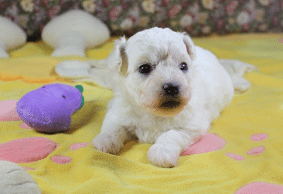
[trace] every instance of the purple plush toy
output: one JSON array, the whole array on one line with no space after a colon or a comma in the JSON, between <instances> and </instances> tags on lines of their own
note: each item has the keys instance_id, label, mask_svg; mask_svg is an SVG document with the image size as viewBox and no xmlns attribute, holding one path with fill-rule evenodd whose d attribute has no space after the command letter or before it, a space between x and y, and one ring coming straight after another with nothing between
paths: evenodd
<instances>
[{"instance_id":1,"label":"purple plush toy","mask_svg":"<svg viewBox=\"0 0 283 194\"><path fill-rule=\"evenodd\" d=\"M26 123L29 126L35 129L40 132L54 133L67 131L69 129L71 122L71 115L76 111L82 107L84 103L84 97L82 96L83 88L82 86L78 85L74 87L72 86L61 84L49 84L25 94L18 102L16 108L18 114L22 121Z\"/></svg>"}]
</instances>

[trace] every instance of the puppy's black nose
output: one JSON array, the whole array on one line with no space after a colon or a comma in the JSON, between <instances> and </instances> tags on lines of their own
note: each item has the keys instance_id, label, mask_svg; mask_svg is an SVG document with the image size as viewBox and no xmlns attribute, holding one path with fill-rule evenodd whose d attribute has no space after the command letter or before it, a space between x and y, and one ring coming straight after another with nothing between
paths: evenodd
<instances>
[{"instance_id":1,"label":"puppy's black nose","mask_svg":"<svg viewBox=\"0 0 283 194\"><path fill-rule=\"evenodd\" d=\"M163 85L164 94L169 97L175 97L179 95L179 86L175 84L169 83L167 83Z\"/></svg>"}]
</instances>

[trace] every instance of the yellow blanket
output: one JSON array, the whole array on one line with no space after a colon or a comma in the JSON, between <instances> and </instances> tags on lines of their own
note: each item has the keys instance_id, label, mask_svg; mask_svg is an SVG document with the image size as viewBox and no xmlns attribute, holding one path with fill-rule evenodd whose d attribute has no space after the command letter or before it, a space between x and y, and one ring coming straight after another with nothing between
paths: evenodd
<instances>
[{"instance_id":1,"label":"yellow blanket","mask_svg":"<svg viewBox=\"0 0 283 194\"><path fill-rule=\"evenodd\" d=\"M74 193L78 194L97 193L101 194L106 193L143 193L161 194L174 193L244 193L250 190L250 193L283 193L283 91L283 34L250 34L246 35L231 35L222 37L194 38L195 44L210 50L220 58L229 59L236 59L253 64L259 68L260 72L249 73L245 77L251 82L252 86L246 93L236 94L230 106L225 109L218 120L214 122L209 132L221 137L226 142L220 150L197 154L181 156L177 167L169 169L158 168L149 163L146 154L151 144L141 144L134 140L127 143L122 152L117 156L99 152L92 147L91 140L99 133L106 110L107 103L112 96L112 92L97 86L85 83L80 83L84 88L85 106L72 116L72 126L70 132L51 135L38 133L32 129L25 129L20 127L21 121L0 122L0 144L21 138L30 137L44 137L50 139L59 144L59 147L44 159L30 163L20 163L19 165L26 168L38 184L44 194L65 194ZM11 59L0 59L0 100L20 99L23 95L45 84L53 82L66 83L66 80L60 79L54 75L54 67L60 62L67 59L73 59L86 60L86 58L74 57L51 57L52 49L40 42L38 43L28 43L24 46L10 53ZM101 59L107 57L113 47L113 39L101 47L87 51L87 59ZM56 157L64 162L54 162ZM79 83L67 83L74 86Z\"/></svg>"}]
</instances>

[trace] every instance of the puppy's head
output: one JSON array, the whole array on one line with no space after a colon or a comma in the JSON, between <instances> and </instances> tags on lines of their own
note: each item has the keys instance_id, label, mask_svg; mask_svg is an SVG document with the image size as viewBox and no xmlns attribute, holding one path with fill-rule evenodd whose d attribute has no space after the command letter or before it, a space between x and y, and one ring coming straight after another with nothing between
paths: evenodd
<instances>
[{"instance_id":1,"label":"puppy's head","mask_svg":"<svg viewBox=\"0 0 283 194\"><path fill-rule=\"evenodd\" d=\"M169 29L153 28L138 33L131 37L128 41L124 38L117 42L115 49L110 55L107 60L108 66L112 69L119 72L123 78L127 93L137 105L150 111L159 116L174 116L181 112L190 99L191 94L190 85L192 62L195 57L195 48L193 43L189 36L183 33L178 33Z\"/></svg>"}]
</instances>

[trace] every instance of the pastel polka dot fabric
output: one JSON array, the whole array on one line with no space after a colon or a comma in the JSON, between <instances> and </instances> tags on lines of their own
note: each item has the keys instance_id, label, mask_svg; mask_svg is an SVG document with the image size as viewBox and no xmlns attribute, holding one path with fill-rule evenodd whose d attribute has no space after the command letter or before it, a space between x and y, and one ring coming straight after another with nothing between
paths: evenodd
<instances>
[{"instance_id":1,"label":"pastel polka dot fabric","mask_svg":"<svg viewBox=\"0 0 283 194\"><path fill-rule=\"evenodd\" d=\"M14 162L23 167L35 180L44 194L111 193L144 193L153 194L184 193L188 194L201 193L213 194L217 193L252 194L278 194L283 193L283 142L283 76L283 45L279 40L283 34L263 34L259 35L249 34L247 35L232 35L223 37L195 38L194 43L214 52L218 57L237 59L256 65L260 71L246 74L245 77L251 82L252 86L247 92L235 95L231 104L225 109L206 134L183 152L175 168L165 169L154 166L147 160L147 152L151 145L137 142L133 139L126 143L124 148L117 156L100 152L92 147L91 142L94 137L99 134L103 120L107 110L107 104L114 94L110 91L89 83L71 83L60 80L55 76L53 70L55 65L63 60L76 58L51 58L52 49L40 42L36 43L29 43L23 47L10 53L11 59L0 59L0 121L0 160L6 160ZM25 94L50 82L63 83L74 86L78 84L82 85L84 89L85 105L72 116L72 123L68 132L53 134L38 133L20 120L15 111L16 102ZM88 50L86 55L91 59L99 59L108 55L113 47L113 40L99 48ZM79 60L88 60L83 57Z\"/></svg>"},{"instance_id":2,"label":"pastel polka dot fabric","mask_svg":"<svg viewBox=\"0 0 283 194\"><path fill-rule=\"evenodd\" d=\"M252 182L254 183L250 183L241 188L242 189L237 190L236 194L262 194L260 193L267 194L278 194L283 193L283 186L274 184L267 183L261 182Z\"/></svg>"}]
</instances>

